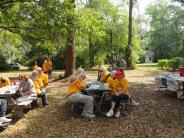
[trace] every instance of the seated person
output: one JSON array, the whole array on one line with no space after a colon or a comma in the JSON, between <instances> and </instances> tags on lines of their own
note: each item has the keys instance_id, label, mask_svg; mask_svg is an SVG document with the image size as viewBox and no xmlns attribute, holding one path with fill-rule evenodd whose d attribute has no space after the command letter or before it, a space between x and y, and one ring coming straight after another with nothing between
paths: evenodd
<instances>
[{"instance_id":1,"label":"seated person","mask_svg":"<svg viewBox=\"0 0 184 138\"><path fill-rule=\"evenodd\" d=\"M26 75L19 75L20 84L19 85L19 93L17 95L18 99L17 97L16 100L18 102L29 100L35 99L36 95L36 92L33 81Z\"/></svg>"},{"instance_id":2,"label":"seated person","mask_svg":"<svg viewBox=\"0 0 184 138\"><path fill-rule=\"evenodd\" d=\"M7 107L7 101L4 99L0 99L0 124L7 123L13 120L11 119L7 119L5 116L6 111Z\"/></svg>"},{"instance_id":3,"label":"seated person","mask_svg":"<svg viewBox=\"0 0 184 138\"><path fill-rule=\"evenodd\" d=\"M85 84L83 79L82 81L82 77L84 80L84 76L76 77L77 76L74 76L70 77L70 83L68 87L68 91L69 101L84 103L84 107L83 111L82 116L92 118L96 116L94 115L93 114L93 97L88 95L85 95L81 93L81 90L86 87Z\"/></svg>"},{"instance_id":4,"label":"seated person","mask_svg":"<svg viewBox=\"0 0 184 138\"><path fill-rule=\"evenodd\" d=\"M46 88L48 85L48 75L46 74L42 71L42 68L38 67L36 71L39 73L39 78L42 80L43 86L42 88Z\"/></svg>"},{"instance_id":5,"label":"seated person","mask_svg":"<svg viewBox=\"0 0 184 138\"><path fill-rule=\"evenodd\" d=\"M99 72L99 79L98 80L104 83L106 83L108 78L110 75L107 69L103 68L101 68Z\"/></svg>"},{"instance_id":6,"label":"seated person","mask_svg":"<svg viewBox=\"0 0 184 138\"><path fill-rule=\"evenodd\" d=\"M112 96L111 108L107 114L105 115L109 117L110 117L114 115L114 110L116 106L117 109L117 113L116 111L115 117L119 117L120 115L120 109L119 111L120 101L123 100L128 100L129 98L128 87L128 83L127 79L125 79L124 75L121 73L123 72L117 71L115 74L116 81L115 79L113 83L114 93L115 95Z\"/></svg>"},{"instance_id":7,"label":"seated person","mask_svg":"<svg viewBox=\"0 0 184 138\"><path fill-rule=\"evenodd\" d=\"M36 70L32 72L32 78L36 91L37 96L40 97L41 97L42 101L42 107L45 107L47 104L45 90L44 88L43 90L44 86L41 79L39 78L39 74Z\"/></svg>"},{"instance_id":8,"label":"seated person","mask_svg":"<svg viewBox=\"0 0 184 138\"><path fill-rule=\"evenodd\" d=\"M9 86L10 85L10 81L8 77L2 76L0 78L0 89L2 87Z\"/></svg>"},{"instance_id":9,"label":"seated person","mask_svg":"<svg viewBox=\"0 0 184 138\"><path fill-rule=\"evenodd\" d=\"M78 74L83 73L84 75L85 71L83 68L78 68L76 71L76 75L80 75Z\"/></svg>"},{"instance_id":10,"label":"seated person","mask_svg":"<svg viewBox=\"0 0 184 138\"><path fill-rule=\"evenodd\" d=\"M109 85L109 86L112 90L109 95L111 96L115 94L114 93L113 83L115 79L115 76L116 70L112 70L110 73L110 75L107 80L107 82Z\"/></svg>"}]
</instances>

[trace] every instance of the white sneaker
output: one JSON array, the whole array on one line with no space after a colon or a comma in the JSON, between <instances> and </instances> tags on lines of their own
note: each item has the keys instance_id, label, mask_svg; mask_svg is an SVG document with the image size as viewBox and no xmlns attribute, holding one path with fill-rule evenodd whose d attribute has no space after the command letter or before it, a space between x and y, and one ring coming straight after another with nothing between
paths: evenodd
<instances>
[{"instance_id":1,"label":"white sneaker","mask_svg":"<svg viewBox=\"0 0 184 138\"><path fill-rule=\"evenodd\" d=\"M82 116L90 118L94 118L96 115L91 114L83 112L82 115Z\"/></svg>"},{"instance_id":2,"label":"white sneaker","mask_svg":"<svg viewBox=\"0 0 184 138\"><path fill-rule=\"evenodd\" d=\"M0 117L0 122L4 123L8 123L12 121L12 119L9 119L5 117Z\"/></svg>"},{"instance_id":3,"label":"white sneaker","mask_svg":"<svg viewBox=\"0 0 184 138\"><path fill-rule=\"evenodd\" d=\"M105 115L108 117L112 117L114 115L114 111L113 110L109 110L109 112Z\"/></svg>"},{"instance_id":4,"label":"white sneaker","mask_svg":"<svg viewBox=\"0 0 184 138\"><path fill-rule=\"evenodd\" d=\"M115 115L116 118L119 118L121 114L119 110L118 110Z\"/></svg>"}]
</instances>

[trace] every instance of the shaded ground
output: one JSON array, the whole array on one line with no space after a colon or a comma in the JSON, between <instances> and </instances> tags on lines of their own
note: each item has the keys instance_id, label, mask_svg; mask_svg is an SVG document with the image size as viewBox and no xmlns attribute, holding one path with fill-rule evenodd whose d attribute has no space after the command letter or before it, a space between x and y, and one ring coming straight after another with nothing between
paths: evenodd
<instances>
[{"instance_id":1,"label":"shaded ground","mask_svg":"<svg viewBox=\"0 0 184 138\"><path fill-rule=\"evenodd\" d=\"M156 138L161 137L166 138L170 138L184 137L184 117L183 119L184 111L184 102L177 99L172 93L165 91L158 91L156 86L154 84L154 75L158 73L155 68L149 67L141 67L136 70L126 71L126 75L129 81L130 87L129 91L131 95L136 101L140 102L141 105L132 109L128 116L116 119L112 118L113 119L106 118L102 116L98 116L94 119L88 119L80 117L76 118L72 117L68 108L69 108L65 101L61 100L63 93L66 89L61 82L55 82L50 84L49 92L48 94L49 106L45 109L37 108L39 109L32 110L27 113L25 118L20 120L15 124L8 127L5 131L0 134L0 137L18 137L32 138L49 137L60 138L64 137L94 138L99 137L101 138L124 137L128 138L133 137L144 138L151 137ZM96 72L88 72L88 78L92 79L96 79Z\"/></svg>"}]
</instances>

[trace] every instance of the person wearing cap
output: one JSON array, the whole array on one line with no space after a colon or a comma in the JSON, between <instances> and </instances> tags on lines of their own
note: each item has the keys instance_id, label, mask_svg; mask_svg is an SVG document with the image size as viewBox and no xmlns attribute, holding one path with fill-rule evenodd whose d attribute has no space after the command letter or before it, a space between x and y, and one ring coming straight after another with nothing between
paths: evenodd
<instances>
[{"instance_id":1,"label":"person wearing cap","mask_svg":"<svg viewBox=\"0 0 184 138\"><path fill-rule=\"evenodd\" d=\"M38 67L36 71L39 73L39 77L42 81L43 85L43 88L46 88L48 85L48 75L45 74L42 70L42 68Z\"/></svg>"},{"instance_id":2,"label":"person wearing cap","mask_svg":"<svg viewBox=\"0 0 184 138\"><path fill-rule=\"evenodd\" d=\"M107 82L109 85L109 86L112 90L109 94L110 96L114 95L114 92L113 83L115 79L115 76L116 70L112 70L110 73L110 75L107 80Z\"/></svg>"},{"instance_id":3,"label":"person wearing cap","mask_svg":"<svg viewBox=\"0 0 184 138\"><path fill-rule=\"evenodd\" d=\"M33 81L26 75L19 75L19 82L20 80L19 88L19 92L16 97L15 96L17 102L25 101L27 100L31 100L35 99L37 95L36 96L36 92Z\"/></svg>"},{"instance_id":4,"label":"person wearing cap","mask_svg":"<svg viewBox=\"0 0 184 138\"><path fill-rule=\"evenodd\" d=\"M81 74L80 78L79 76L71 76L70 79L70 83L68 87L69 102L70 101L84 103L84 106L82 116L92 118L96 116L94 115L93 114L93 97L88 95L85 95L81 93L82 89L84 89L86 87L84 82L85 81L81 80L85 78L84 74Z\"/></svg>"},{"instance_id":5,"label":"person wearing cap","mask_svg":"<svg viewBox=\"0 0 184 138\"><path fill-rule=\"evenodd\" d=\"M10 85L10 81L8 77L2 76L0 78L0 89L2 87L9 86Z\"/></svg>"},{"instance_id":6,"label":"person wearing cap","mask_svg":"<svg viewBox=\"0 0 184 138\"><path fill-rule=\"evenodd\" d=\"M113 85L114 91L114 95L112 97L111 108L107 114L105 115L109 117L110 117L114 115L114 110L116 106L117 109L117 113L116 111L115 117L120 117L120 109L119 111L120 101L123 100L128 100L129 98L128 86L128 82L127 79L126 79L121 71L116 71L115 76L116 80L114 80Z\"/></svg>"},{"instance_id":7,"label":"person wearing cap","mask_svg":"<svg viewBox=\"0 0 184 138\"><path fill-rule=\"evenodd\" d=\"M7 104L7 100L5 99L0 99L0 125L4 123L8 123L12 121L12 119L10 119L6 118L5 114L6 116Z\"/></svg>"},{"instance_id":8,"label":"person wearing cap","mask_svg":"<svg viewBox=\"0 0 184 138\"><path fill-rule=\"evenodd\" d=\"M45 90L43 88L44 86L41 79L39 78L39 74L36 70L32 72L32 80L33 80L36 91L38 97L41 97L42 101L42 105L44 108L47 104Z\"/></svg>"}]
</instances>

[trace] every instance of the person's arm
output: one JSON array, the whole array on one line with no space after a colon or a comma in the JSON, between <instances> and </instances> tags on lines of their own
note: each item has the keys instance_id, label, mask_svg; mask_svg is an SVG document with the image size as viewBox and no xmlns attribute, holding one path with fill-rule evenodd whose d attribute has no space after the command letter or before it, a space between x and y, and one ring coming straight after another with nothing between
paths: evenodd
<instances>
[{"instance_id":1,"label":"person's arm","mask_svg":"<svg viewBox=\"0 0 184 138\"><path fill-rule=\"evenodd\" d=\"M20 90L20 94L23 96L31 94L32 90L33 87L31 87L27 90Z\"/></svg>"}]
</instances>

